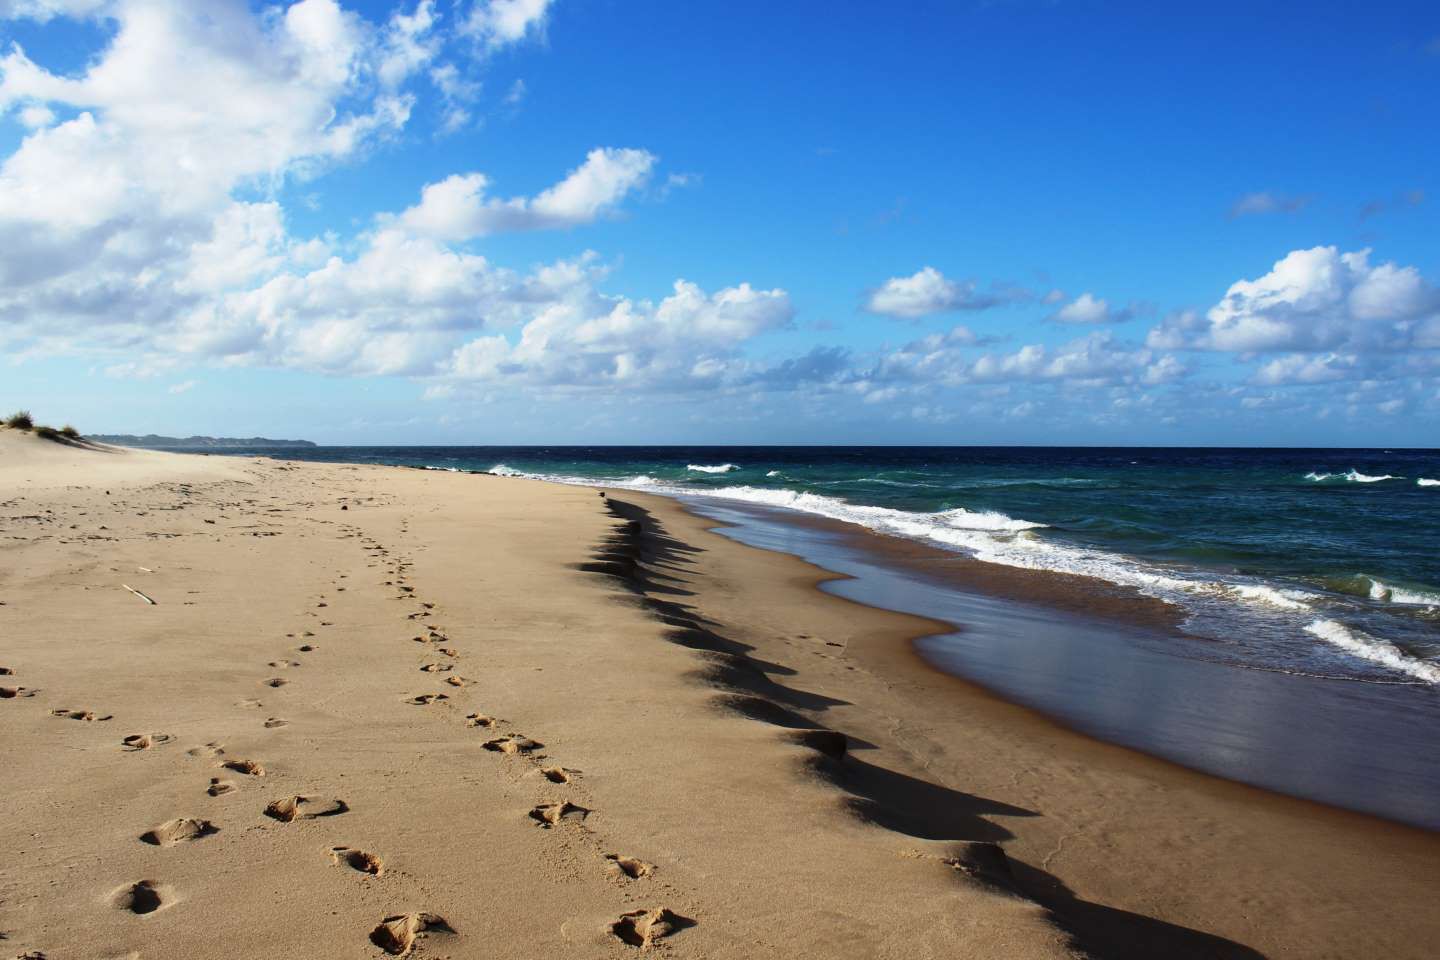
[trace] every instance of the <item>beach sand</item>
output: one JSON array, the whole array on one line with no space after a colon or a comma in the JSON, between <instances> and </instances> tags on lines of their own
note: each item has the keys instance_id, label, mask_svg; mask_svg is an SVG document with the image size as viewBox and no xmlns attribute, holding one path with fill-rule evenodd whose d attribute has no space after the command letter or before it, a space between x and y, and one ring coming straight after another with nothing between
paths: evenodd
<instances>
[{"instance_id":1,"label":"beach sand","mask_svg":"<svg viewBox=\"0 0 1440 960\"><path fill-rule=\"evenodd\" d=\"M83 448L0 429L0 850L0 956L88 957L622 957L651 953L679 957L1428 957L1440 936L1433 905L1440 844L1434 835L1230 784L1082 737L924 666L908 642L941 626L853 604L816 590L825 573L786 555L751 549L720 536L672 501L515 479L383 468Z\"/></svg>"}]
</instances>

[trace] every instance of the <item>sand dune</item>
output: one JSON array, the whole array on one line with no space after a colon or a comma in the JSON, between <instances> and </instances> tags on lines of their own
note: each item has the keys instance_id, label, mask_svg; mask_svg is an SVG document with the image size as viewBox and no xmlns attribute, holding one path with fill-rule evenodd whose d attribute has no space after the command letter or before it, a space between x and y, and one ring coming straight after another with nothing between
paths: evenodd
<instances>
[{"instance_id":1,"label":"sand dune","mask_svg":"<svg viewBox=\"0 0 1440 960\"><path fill-rule=\"evenodd\" d=\"M726 542L672 504L519 480L392 469L56 447L0 430L0 643L3 798L0 945L19 956L110 957L806 957L1351 956L1360 944L1390 956L1418 956L1436 932L1418 896L1435 848L1423 835L1235 788L1089 742L918 668L903 641L926 625L818 594L812 567Z\"/></svg>"}]
</instances>

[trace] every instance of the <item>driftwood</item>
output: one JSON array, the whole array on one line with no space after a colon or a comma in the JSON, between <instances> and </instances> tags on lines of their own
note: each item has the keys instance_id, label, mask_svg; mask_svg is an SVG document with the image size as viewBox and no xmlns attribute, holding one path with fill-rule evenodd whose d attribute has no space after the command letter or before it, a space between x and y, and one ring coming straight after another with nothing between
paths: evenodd
<instances>
[{"instance_id":1,"label":"driftwood","mask_svg":"<svg viewBox=\"0 0 1440 960\"><path fill-rule=\"evenodd\" d=\"M131 587L127 584L121 583L122 587L134 594L143 600L148 604L155 605L156 601L144 593Z\"/></svg>"}]
</instances>

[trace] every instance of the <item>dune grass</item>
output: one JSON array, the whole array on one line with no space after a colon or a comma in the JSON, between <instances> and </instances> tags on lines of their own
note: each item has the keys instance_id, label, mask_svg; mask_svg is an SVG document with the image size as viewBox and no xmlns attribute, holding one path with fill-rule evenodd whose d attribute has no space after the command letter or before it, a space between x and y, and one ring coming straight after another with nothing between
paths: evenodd
<instances>
[{"instance_id":1,"label":"dune grass","mask_svg":"<svg viewBox=\"0 0 1440 960\"><path fill-rule=\"evenodd\" d=\"M5 425L14 429L29 430L35 426L30 412L24 409L17 411L5 420Z\"/></svg>"}]
</instances>

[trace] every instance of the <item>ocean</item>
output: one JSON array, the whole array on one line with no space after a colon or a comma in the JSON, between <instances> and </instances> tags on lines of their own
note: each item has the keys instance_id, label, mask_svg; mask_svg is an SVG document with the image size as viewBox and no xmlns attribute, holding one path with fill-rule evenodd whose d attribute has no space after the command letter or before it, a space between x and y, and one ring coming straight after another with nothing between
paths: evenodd
<instances>
[{"instance_id":1,"label":"ocean","mask_svg":"<svg viewBox=\"0 0 1440 960\"><path fill-rule=\"evenodd\" d=\"M1255 688L1253 696L1289 705L1290 718L1265 709L1252 718L1187 719L1185 732L1160 741L1141 730L1113 729L1076 679L1091 667L1075 667L1065 679L1015 667L1020 661L1042 663L1029 635L992 629L987 649L931 643L927 655L934 663L1097 735L1225 776L1437 828L1440 824L1440 751L1426 747L1440 703L1440 450L873 447L325 447L278 451L249 450L290 459L392 464L535 478L680 497L715 517L751 527L750 542L780 546L761 526L818 516L1006 567L1087 576L1170 603L1178 614L1179 630L1110 648L1113 655L1152 658L1150 666L1106 697L1139 700L1150 695L1167 661L1203 663L1223 669L1199 674L1213 702L1256 683L1256 672L1312 682ZM1334 732L1346 745L1324 743L1303 775L1276 778L1284 757L1309 756L1258 726L1292 724L1296 710L1313 710L1317 724L1345 721L1364 730ZM1326 786L1322 781L1355 777L1350 769L1324 770L1325 750L1385 767L1365 776L1406 779L1402 800L1368 797L1366 783ZM911 590L902 608L939 619L1004 621L1003 611ZM1066 635L1092 652L1105 642L1080 631ZM872 582L881 579L872 563L829 551L835 563L869 564ZM1231 758L1203 741L1225 737ZM811 537L816 561L829 549Z\"/></svg>"}]
</instances>

